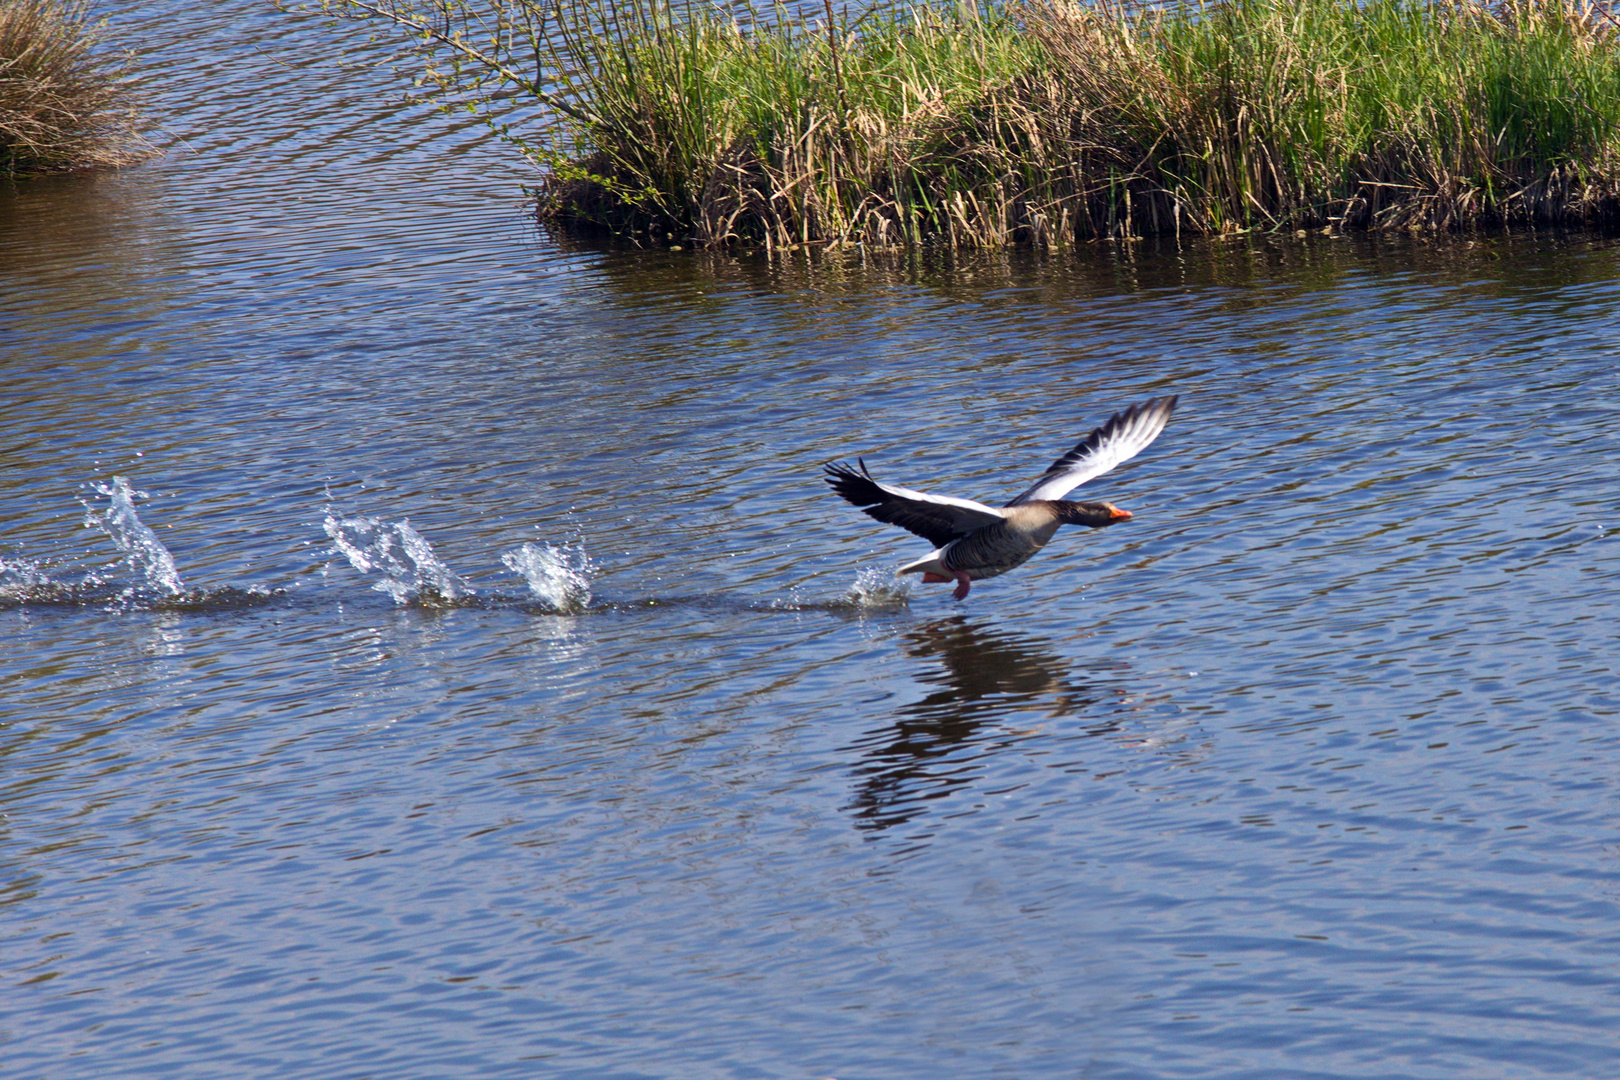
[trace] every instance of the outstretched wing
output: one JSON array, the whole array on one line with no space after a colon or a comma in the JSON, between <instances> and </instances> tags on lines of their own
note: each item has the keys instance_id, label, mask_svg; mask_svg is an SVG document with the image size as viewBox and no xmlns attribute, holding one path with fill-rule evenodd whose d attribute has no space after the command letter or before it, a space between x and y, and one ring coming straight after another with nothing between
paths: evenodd
<instances>
[{"instance_id":1,"label":"outstretched wing","mask_svg":"<svg viewBox=\"0 0 1620 1080\"><path fill-rule=\"evenodd\" d=\"M1075 487L1107 472L1138 454L1155 440L1167 423L1179 399L1178 394L1138 403L1114 415L1061 458L1054 462L1034 485L1006 505L1013 506L1033 501L1060 499Z\"/></svg>"},{"instance_id":2,"label":"outstretched wing","mask_svg":"<svg viewBox=\"0 0 1620 1080\"><path fill-rule=\"evenodd\" d=\"M939 496L880 483L871 478L862 459L858 472L844 463L827 465L825 479L838 494L878 521L899 526L940 547L961 536L984 526L1004 520L1002 512L987 505L970 500Z\"/></svg>"}]
</instances>

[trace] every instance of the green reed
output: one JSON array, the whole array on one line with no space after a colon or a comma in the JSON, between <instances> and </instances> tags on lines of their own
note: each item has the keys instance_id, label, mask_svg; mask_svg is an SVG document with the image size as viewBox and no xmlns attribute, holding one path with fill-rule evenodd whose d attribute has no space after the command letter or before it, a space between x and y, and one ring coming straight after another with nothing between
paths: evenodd
<instances>
[{"instance_id":1,"label":"green reed","mask_svg":"<svg viewBox=\"0 0 1620 1080\"><path fill-rule=\"evenodd\" d=\"M143 156L148 148L138 135L138 118L127 83L122 79L124 58L99 51L99 28L85 21L85 3L62 3L55 0L0 0L0 175L124 164Z\"/></svg>"},{"instance_id":2,"label":"green reed","mask_svg":"<svg viewBox=\"0 0 1620 1080\"><path fill-rule=\"evenodd\" d=\"M1560 0L1516 0L1490 5L1452 0L1218 0L1172 7L1028 0L990 7L971 1L809 12L634 0L510 0L479 9L457 0L329 0L328 14L383 16L418 36L437 91L491 104L490 87L528 94L548 109L539 134L512 137L545 168L539 201L545 217L640 236L702 244L1058 244L1094 237L1320 228L1449 228L1540 222L1608 226L1620 219L1620 38L1608 9Z\"/></svg>"},{"instance_id":3,"label":"green reed","mask_svg":"<svg viewBox=\"0 0 1620 1080\"><path fill-rule=\"evenodd\" d=\"M1047 8L1028 25L1045 45L1053 109L1084 121L1072 129L1075 144L1096 146L1092 159L1120 170L1149 213L1204 233L1258 226L1461 227L1519 221L1609 223L1614 216L1620 122L1620 42L1606 12L1560 3L1477 4L1331 0L1230 0L1217 5L1133 14Z\"/></svg>"}]
</instances>

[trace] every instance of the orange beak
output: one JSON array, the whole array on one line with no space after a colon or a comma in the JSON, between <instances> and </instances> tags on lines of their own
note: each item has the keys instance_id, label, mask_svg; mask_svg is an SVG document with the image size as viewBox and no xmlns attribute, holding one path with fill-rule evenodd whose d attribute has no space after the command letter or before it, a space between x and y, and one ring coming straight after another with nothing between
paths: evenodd
<instances>
[{"instance_id":1,"label":"orange beak","mask_svg":"<svg viewBox=\"0 0 1620 1080\"><path fill-rule=\"evenodd\" d=\"M1133 515L1130 511L1124 510L1117 507L1110 507L1110 521L1119 521L1131 519Z\"/></svg>"}]
</instances>

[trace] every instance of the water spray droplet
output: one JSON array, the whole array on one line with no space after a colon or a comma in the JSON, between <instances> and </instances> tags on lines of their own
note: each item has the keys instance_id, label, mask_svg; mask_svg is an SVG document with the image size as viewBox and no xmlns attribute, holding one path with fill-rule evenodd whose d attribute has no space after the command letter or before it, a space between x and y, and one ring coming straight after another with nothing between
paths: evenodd
<instances>
[{"instance_id":1,"label":"water spray droplet","mask_svg":"<svg viewBox=\"0 0 1620 1080\"><path fill-rule=\"evenodd\" d=\"M86 501L86 526L99 528L108 535L123 553L137 580L137 588L144 584L176 597L185 591L172 556L150 527L141 522L136 511L135 500L149 498L147 493L132 488L124 477L114 475L112 485L94 484L94 490L110 502L104 510Z\"/></svg>"},{"instance_id":2,"label":"water spray droplet","mask_svg":"<svg viewBox=\"0 0 1620 1080\"><path fill-rule=\"evenodd\" d=\"M557 612L573 614L585 611L591 602L590 576L595 570L582 548L527 543L501 556L503 564L526 579L532 594Z\"/></svg>"},{"instance_id":3,"label":"water spray droplet","mask_svg":"<svg viewBox=\"0 0 1620 1080\"><path fill-rule=\"evenodd\" d=\"M322 526L337 550L361 573L380 572L384 577L373 585L373 589L389 594L397 603L405 604L415 600L457 600L475 595L475 590L437 558L430 543L405 520L389 524L373 517L339 518L328 512Z\"/></svg>"},{"instance_id":4,"label":"water spray droplet","mask_svg":"<svg viewBox=\"0 0 1620 1080\"><path fill-rule=\"evenodd\" d=\"M855 581L850 587L849 598L854 607L862 609L879 609L905 607L909 602L911 582L895 574L892 569L885 567L867 567L860 570Z\"/></svg>"}]
</instances>

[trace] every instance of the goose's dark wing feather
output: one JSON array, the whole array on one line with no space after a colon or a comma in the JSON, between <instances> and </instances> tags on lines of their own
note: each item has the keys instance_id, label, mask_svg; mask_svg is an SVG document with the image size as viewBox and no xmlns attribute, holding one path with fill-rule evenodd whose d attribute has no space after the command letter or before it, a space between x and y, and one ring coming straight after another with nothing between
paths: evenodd
<instances>
[{"instance_id":1,"label":"goose's dark wing feather","mask_svg":"<svg viewBox=\"0 0 1620 1080\"><path fill-rule=\"evenodd\" d=\"M844 463L826 465L825 479L838 494L878 521L899 526L940 547L961 536L984 526L1004 520L1002 512L987 505L970 500L939 496L880 483L871 477L862 460L857 471Z\"/></svg>"},{"instance_id":2,"label":"goose's dark wing feather","mask_svg":"<svg viewBox=\"0 0 1620 1080\"><path fill-rule=\"evenodd\" d=\"M1108 471L1135 456L1154 441L1166 425L1179 399L1177 394L1141 402L1115 414L1062 457L1053 463L1034 485L1006 505L1013 506L1033 501L1060 499L1074 488Z\"/></svg>"}]
</instances>

